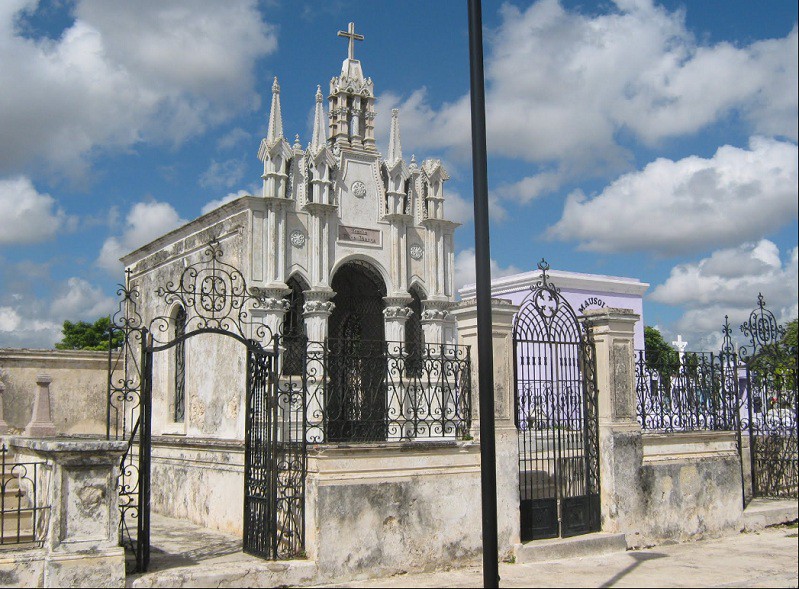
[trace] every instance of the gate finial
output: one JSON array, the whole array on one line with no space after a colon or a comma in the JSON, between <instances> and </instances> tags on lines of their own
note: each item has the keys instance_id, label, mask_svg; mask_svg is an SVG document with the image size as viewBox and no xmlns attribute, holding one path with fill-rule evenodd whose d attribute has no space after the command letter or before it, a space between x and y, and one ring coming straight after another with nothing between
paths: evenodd
<instances>
[{"instance_id":1,"label":"gate finial","mask_svg":"<svg viewBox=\"0 0 799 589\"><path fill-rule=\"evenodd\" d=\"M537 265L538 269L542 271L542 285L545 289L549 287L549 283L547 273L550 268L549 263L542 257L541 261Z\"/></svg>"}]
</instances>

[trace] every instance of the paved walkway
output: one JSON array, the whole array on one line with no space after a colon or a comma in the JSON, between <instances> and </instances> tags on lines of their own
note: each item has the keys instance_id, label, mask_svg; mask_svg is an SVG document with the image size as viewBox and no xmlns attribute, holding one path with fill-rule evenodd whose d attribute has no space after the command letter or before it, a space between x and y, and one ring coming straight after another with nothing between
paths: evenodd
<instances>
[{"instance_id":1,"label":"paved walkway","mask_svg":"<svg viewBox=\"0 0 799 589\"><path fill-rule=\"evenodd\" d=\"M500 566L501 587L799 587L799 566L797 526L793 524L698 542L660 546L651 549L528 564L504 564ZM241 553L241 539L201 528L185 522L154 515L152 525L153 546L150 569L154 579L129 577L127 586L270 586L281 577L247 577L248 571L272 569L278 564ZM330 587L482 587L482 573L479 566L427 573L397 575L392 577L319 586ZM290 561L298 565L303 561Z\"/></svg>"},{"instance_id":2,"label":"paved walkway","mask_svg":"<svg viewBox=\"0 0 799 589\"><path fill-rule=\"evenodd\" d=\"M721 539L663 546L645 550L624 552L607 555L531 564L504 564L500 566L501 587L798 587L799 559L797 555L797 527L768 528L759 532L739 534ZM333 587L482 587L482 572L478 566L444 572L400 575L392 578L327 585Z\"/></svg>"}]
</instances>

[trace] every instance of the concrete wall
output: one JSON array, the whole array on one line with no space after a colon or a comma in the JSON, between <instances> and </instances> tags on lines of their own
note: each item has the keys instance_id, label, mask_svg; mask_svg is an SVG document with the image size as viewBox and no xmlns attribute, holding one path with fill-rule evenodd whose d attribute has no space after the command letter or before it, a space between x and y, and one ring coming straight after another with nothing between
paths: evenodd
<instances>
[{"instance_id":1,"label":"concrete wall","mask_svg":"<svg viewBox=\"0 0 799 589\"><path fill-rule=\"evenodd\" d=\"M60 350L0 349L0 376L7 389L3 392L4 417L12 432L20 433L31 419L37 375L43 373L50 375L53 379L50 385L51 408L52 416L58 434L70 435L79 434L105 435L106 429L108 352Z\"/></svg>"},{"instance_id":2,"label":"concrete wall","mask_svg":"<svg viewBox=\"0 0 799 589\"><path fill-rule=\"evenodd\" d=\"M173 517L188 520L203 526L237 535L242 534L243 518L243 497L244 447L241 441L188 438L174 436L158 436L153 439L152 454L151 504L154 512Z\"/></svg>"},{"instance_id":3,"label":"concrete wall","mask_svg":"<svg viewBox=\"0 0 799 589\"><path fill-rule=\"evenodd\" d=\"M688 541L741 531L743 523L743 508L740 461L734 432L687 432L668 434L643 434L643 459L641 467L640 488L642 503L642 516L636 544L645 545L679 541Z\"/></svg>"},{"instance_id":4,"label":"concrete wall","mask_svg":"<svg viewBox=\"0 0 799 589\"><path fill-rule=\"evenodd\" d=\"M306 547L309 558L316 560L323 580L364 578L398 573L411 570L432 570L476 561L481 555L481 522L479 446L474 442L413 443L317 447L310 450L306 494Z\"/></svg>"}]
</instances>

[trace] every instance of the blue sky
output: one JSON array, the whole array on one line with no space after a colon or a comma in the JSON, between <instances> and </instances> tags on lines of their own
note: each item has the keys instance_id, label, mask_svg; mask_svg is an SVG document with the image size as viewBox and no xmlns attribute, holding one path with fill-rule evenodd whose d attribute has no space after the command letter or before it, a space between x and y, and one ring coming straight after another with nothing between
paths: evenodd
<instances>
[{"instance_id":1,"label":"blue sky","mask_svg":"<svg viewBox=\"0 0 799 589\"><path fill-rule=\"evenodd\" d=\"M93 319L110 311L121 272L118 256L201 214L215 203L259 190L258 144L266 131L272 77L280 78L285 135L309 143L315 90L338 74L347 44L335 34L351 20L366 38L355 50L378 93L377 139L384 153L391 109L398 107L404 155L442 158L452 178L446 185L446 214L465 225L455 233L459 285L474 276L468 96L468 36L466 2L390 1L152 2L11 0L0 3L0 346L50 347L64 319ZM484 2L492 245L495 276L532 269L542 256L556 269L637 277L651 284L645 302L645 320L672 337L681 332L695 350L713 343L725 313L740 324L760 292L783 321L797 316L797 2L701 1Z\"/></svg>"}]
</instances>

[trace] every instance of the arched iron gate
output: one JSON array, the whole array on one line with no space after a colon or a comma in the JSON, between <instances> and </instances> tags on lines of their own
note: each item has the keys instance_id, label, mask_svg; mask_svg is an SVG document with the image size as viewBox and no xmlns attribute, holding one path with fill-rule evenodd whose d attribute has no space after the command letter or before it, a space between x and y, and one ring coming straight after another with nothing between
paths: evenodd
<instances>
[{"instance_id":1,"label":"arched iron gate","mask_svg":"<svg viewBox=\"0 0 799 589\"><path fill-rule=\"evenodd\" d=\"M523 302L514 322L515 417L518 432L521 541L561 536L566 537L600 530L597 401L593 349L573 309L547 277L548 265L543 259L538 266L543 276Z\"/></svg>"},{"instance_id":2,"label":"arched iron gate","mask_svg":"<svg viewBox=\"0 0 799 589\"><path fill-rule=\"evenodd\" d=\"M266 325L252 317L252 311L267 304L258 289L249 289L240 270L222 261L223 253L218 241L212 240L203 252L201 261L184 268L179 279L158 287L149 295L164 308L178 306L185 311L185 322L175 331L175 318L165 315L145 319L138 310L141 294L128 275L126 285L119 288L120 308L112 318L109 337L112 344L121 340L121 346L109 352L107 420L107 438L128 440L128 448L121 461L120 488L120 544L130 551L134 559L133 572L147 571L150 555L150 472L151 468L153 359L155 353L182 347L188 339L203 334L215 334L230 337L245 345L247 357L246 394L243 548L246 552L273 559L296 556L304 550L304 490L306 466L304 379L281 379L278 363L278 335L274 336Z\"/></svg>"}]
</instances>

